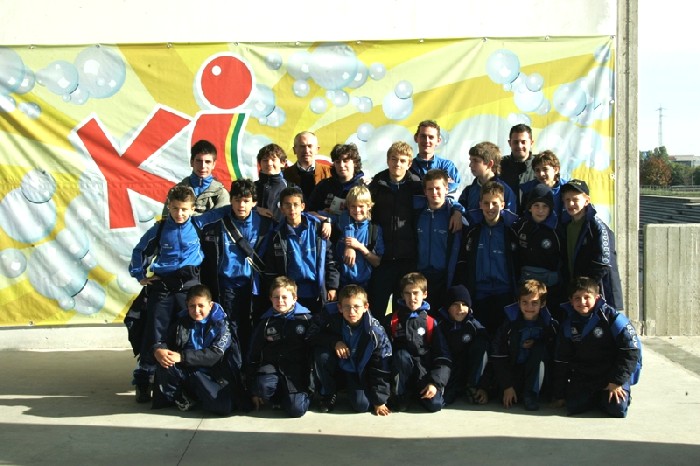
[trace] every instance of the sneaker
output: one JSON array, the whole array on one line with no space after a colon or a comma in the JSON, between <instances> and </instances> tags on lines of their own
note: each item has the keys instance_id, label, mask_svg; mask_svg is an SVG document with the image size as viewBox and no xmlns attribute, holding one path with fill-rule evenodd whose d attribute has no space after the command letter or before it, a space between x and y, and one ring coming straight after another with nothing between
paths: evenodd
<instances>
[{"instance_id":1,"label":"sneaker","mask_svg":"<svg viewBox=\"0 0 700 466\"><path fill-rule=\"evenodd\" d=\"M148 383L140 383L135 386L135 398L137 403L146 403L152 400L151 385Z\"/></svg>"},{"instance_id":2,"label":"sneaker","mask_svg":"<svg viewBox=\"0 0 700 466\"><path fill-rule=\"evenodd\" d=\"M175 400L176 405L179 410L184 412L192 410L195 406L196 402L192 399L187 396L184 392L181 392Z\"/></svg>"},{"instance_id":3,"label":"sneaker","mask_svg":"<svg viewBox=\"0 0 700 466\"><path fill-rule=\"evenodd\" d=\"M524 404L525 410L530 411L535 411L539 410L539 405L537 399L537 398L531 396L525 395L524 398Z\"/></svg>"},{"instance_id":4,"label":"sneaker","mask_svg":"<svg viewBox=\"0 0 700 466\"><path fill-rule=\"evenodd\" d=\"M390 398L389 403L389 407L392 412L399 412L406 411L409 406L408 399L408 395L395 395Z\"/></svg>"},{"instance_id":5,"label":"sneaker","mask_svg":"<svg viewBox=\"0 0 700 466\"><path fill-rule=\"evenodd\" d=\"M319 402L319 410L321 413L325 413L333 411L337 400L336 394L327 396L323 396Z\"/></svg>"}]
</instances>

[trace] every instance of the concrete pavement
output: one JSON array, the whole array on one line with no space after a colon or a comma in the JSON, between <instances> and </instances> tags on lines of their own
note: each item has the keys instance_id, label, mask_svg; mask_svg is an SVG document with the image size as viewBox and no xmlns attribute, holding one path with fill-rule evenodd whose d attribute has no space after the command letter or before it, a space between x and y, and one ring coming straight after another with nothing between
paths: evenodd
<instances>
[{"instance_id":1,"label":"concrete pavement","mask_svg":"<svg viewBox=\"0 0 700 466\"><path fill-rule=\"evenodd\" d=\"M385 418L351 412L342 406L330 415L311 411L301 419L286 419L279 411L265 411L219 418L197 411L181 413L174 409L156 410L135 403L129 377L135 361L129 350L51 351L7 350L0 352L0 464L26 465L49 464L143 465L294 464L570 464L700 465L700 337L645 337L643 378L632 390L633 400L627 420L610 419L596 413L569 418L561 411L546 408L531 414L519 406L506 410L494 402L476 408L461 401L439 413L428 414L415 407L410 412L393 414Z\"/></svg>"}]
</instances>

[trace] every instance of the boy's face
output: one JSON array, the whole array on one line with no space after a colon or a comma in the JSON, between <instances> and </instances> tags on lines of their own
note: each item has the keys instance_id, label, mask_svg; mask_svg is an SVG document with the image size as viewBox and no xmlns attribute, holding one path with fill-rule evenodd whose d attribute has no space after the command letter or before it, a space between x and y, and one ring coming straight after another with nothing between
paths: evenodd
<instances>
[{"instance_id":1,"label":"boy's face","mask_svg":"<svg viewBox=\"0 0 700 466\"><path fill-rule=\"evenodd\" d=\"M428 203L428 207L433 210L441 208L445 202L448 188L447 187L447 183L442 179L436 179L425 182L424 191Z\"/></svg>"},{"instance_id":2,"label":"boy's face","mask_svg":"<svg viewBox=\"0 0 700 466\"><path fill-rule=\"evenodd\" d=\"M347 204L346 207L350 216L357 222L361 222L369 218L370 208L369 204L365 202L353 202Z\"/></svg>"},{"instance_id":3,"label":"boy's face","mask_svg":"<svg viewBox=\"0 0 700 466\"><path fill-rule=\"evenodd\" d=\"M448 313L451 319L455 321L460 322L464 320L468 316L469 312L469 307L464 303L460 301L456 301L450 305L448 309Z\"/></svg>"},{"instance_id":4,"label":"boy's face","mask_svg":"<svg viewBox=\"0 0 700 466\"><path fill-rule=\"evenodd\" d=\"M393 154L388 157L387 162L388 167L389 171L391 177L396 180L400 180L404 178L410 166L412 161L410 156L402 154Z\"/></svg>"},{"instance_id":5,"label":"boy's face","mask_svg":"<svg viewBox=\"0 0 700 466\"><path fill-rule=\"evenodd\" d=\"M264 158L260 162L260 173L267 175L275 175L281 173L281 161L278 157L274 156L269 156Z\"/></svg>"},{"instance_id":6,"label":"boy's face","mask_svg":"<svg viewBox=\"0 0 700 466\"><path fill-rule=\"evenodd\" d=\"M479 157L473 156L469 156L469 167L473 176L479 179L481 179L490 174L494 162L485 163L484 160Z\"/></svg>"},{"instance_id":7,"label":"boy's face","mask_svg":"<svg viewBox=\"0 0 700 466\"><path fill-rule=\"evenodd\" d=\"M304 168L314 165L315 161L315 157L318 153L319 147L317 138L310 134L304 134L295 139L294 152L297 157L297 160L300 166Z\"/></svg>"},{"instance_id":8,"label":"boy's face","mask_svg":"<svg viewBox=\"0 0 700 466\"><path fill-rule=\"evenodd\" d=\"M346 182L351 180L354 175L355 168L354 167L354 161L346 155L342 155L333 162L334 167L337 175L341 182Z\"/></svg>"},{"instance_id":9,"label":"boy's face","mask_svg":"<svg viewBox=\"0 0 700 466\"><path fill-rule=\"evenodd\" d=\"M368 304L367 301L359 296L353 296L348 298L343 299L339 306L344 319L349 325L354 326L358 325L368 308Z\"/></svg>"},{"instance_id":10,"label":"boy's face","mask_svg":"<svg viewBox=\"0 0 700 466\"><path fill-rule=\"evenodd\" d=\"M549 215L551 211L550 207L544 202L533 202L529 210L531 214L533 219L536 223L540 223L545 220Z\"/></svg>"},{"instance_id":11,"label":"boy's face","mask_svg":"<svg viewBox=\"0 0 700 466\"><path fill-rule=\"evenodd\" d=\"M522 315L524 319L530 321L535 320L539 317L540 309L545 305L541 302L539 294L535 293L532 293L527 295L521 296L518 301L520 310Z\"/></svg>"},{"instance_id":12,"label":"boy's face","mask_svg":"<svg viewBox=\"0 0 700 466\"><path fill-rule=\"evenodd\" d=\"M256 202L252 200L252 196L236 196L230 198L231 209L233 213L236 218L241 220L246 219L256 204Z\"/></svg>"},{"instance_id":13,"label":"boy's face","mask_svg":"<svg viewBox=\"0 0 700 466\"><path fill-rule=\"evenodd\" d=\"M298 298L290 291L285 288L280 287L273 290L270 296L271 301L273 309L277 312L281 314L286 314L292 310Z\"/></svg>"},{"instance_id":14,"label":"boy's face","mask_svg":"<svg viewBox=\"0 0 700 466\"><path fill-rule=\"evenodd\" d=\"M301 222L301 214L305 208L305 204L299 196L286 196L281 202L280 209L285 217L288 224L297 227Z\"/></svg>"},{"instance_id":15,"label":"boy's face","mask_svg":"<svg viewBox=\"0 0 700 466\"><path fill-rule=\"evenodd\" d=\"M576 312L583 316L589 315L594 308L599 295L593 293L589 291L583 290L578 290L571 296L570 301L572 305Z\"/></svg>"},{"instance_id":16,"label":"boy's face","mask_svg":"<svg viewBox=\"0 0 700 466\"><path fill-rule=\"evenodd\" d=\"M402 296L404 299L406 306L409 310L414 311L418 310L422 305L425 298L427 298L427 291L423 291L422 289L417 286L413 285L406 286L402 292Z\"/></svg>"},{"instance_id":17,"label":"boy's face","mask_svg":"<svg viewBox=\"0 0 700 466\"><path fill-rule=\"evenodd\" d=\"M191 164L193 171L198 177L204 179L209 177L216 166L216 162L212 154L197 154L192 161Z\"/></svg>"},{"instance_id":18,"label":"boy's face","mask_svg":"<svg viewBox=\"0 0 700 466\"><path fill-rule=\"evenodd\" d=\"M182 224L188 221L188 220L194 211L194 206L192 202L180 201L173 200L168 202L168 210L169 214L174 221L178 224Z\"/></svg>"},{"instance_id":19,"label":"boy's face","mask_svg":"<svg viewBox=\"0 0 700 466\"><path fill-rule=\"evenodd\" d=\"M435 151L441 142L441 138L439 137L437 128L421 126L418 131L414 136L414 140L418 145L420 157L426 159L431 159L434 155Z\"/></svg>"},{"instance_id":20,"label":"boy's face","mask_svg":"<svg viewBox=\"0 0 700 466\"><path fill-rule=\"evenodd\" d=\"M559 168L556 168L546 164L543 164L533 168L536 179L541 183L546 185L551 188L555 186L556 180L556 176L559 172Z\"/></svg>"},{"instance_id":21,"label":"boy's face","mask_svg":"<svg viewBox=\"0 0 700 466\"><path fill-rule=\"evenodd\" d=\"M585 208L589 203L589 197L580 192L572 190L566 190L562 197L564 205L568 213L574 220L578 220L584 216L585 212Z\"/></svg>"},{"instance_id":22,"label":"boy's face","mask_svg":"<svg viewBox=\"0 0 700 466\"><path fill-rule=\"evenodd\" d=\"M213 307L213 302L207 298L203 296L194 296L188 300L187 305L188 311L190 318L196 321L201 321L208 317Z\"/></svg>"},{"instance_id":23,"label":"boy's face","mask_svg":"<svg viewBox=\"0 0 700 466\"><path fill-rule=\"evenodd\" d=\"M531 138L530 134L526 132L520 133L512 133L508 142L511 150L511 154L518 160L522 161L526 160L529 156L531 149L532 145L534 142Z\"/></svg>"},{"instance_id":24,"label":"boy's face","mask_svg":"<svg viewBox=\"0 0 700 466\"><path fill-rule=\"evenodd\" d=\"M501 209L502 211L505 204L502 196L498 194L489 193L482 195L480 202L480 206L485 220L489 225L493 225L499 221Z\"/></svg>"}]
</instances>

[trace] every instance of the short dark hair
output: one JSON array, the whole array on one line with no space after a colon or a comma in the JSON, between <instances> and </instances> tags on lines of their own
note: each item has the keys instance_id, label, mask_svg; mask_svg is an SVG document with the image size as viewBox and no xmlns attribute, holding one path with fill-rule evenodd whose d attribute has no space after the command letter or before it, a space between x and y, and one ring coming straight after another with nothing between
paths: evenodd
<instances>
[{"instance_id":1,"label":"short dark hair","mask_svg":"<svg viewBox=\"0 0 700 466\"><path fill-rule=\"evenodd\" d=\"M177 185L170 189L167 198L168 202L191 202L193 205L196 201L196 196L194 192L191 187L182 185Z\"/></svg>"},{"instance_id":2,"label":"short dark hair","mask_svg":"<svg viewBox=\"0 0 700 466\"><path fill-rule=\"evenodd\" d=\"M400 289L403 294L406 287L411 286L416 286L424 292L427 292L427 286L428 282L425 276L419 272L410 272L402 277L400 281Z\"/></svg>"},{"instance_id":3,"label":"short dark hair","mask_svg":"<svg viewBox=\"0 0 700 466\"><path fill-rule=\"evenodd\" d=\"M441 135L441 129L437 122L434 120L424 120L419 123L417 128L416 130L416 134L420 133L420 128L423 127L436 128L437 132L438 139Z\"/></svg>"},{"instance_id":4,"label":"short dark hair","mask_svg":"<svg viewBox=\"0 0 700 466\"><path fill-rule=\"evenodd\" d=\"M285 152L282 147L276 144L272 143L262 147L259 151L257 155L257 159L258 163L269 157L276 157L283 163L287 161L287 156Z\"/></svg>"},{"instance_id":5,"label":"short dark hair","mask_svg":"<svg viewBox=\"0 0 700 466\"><path fill-rule=\"evenodd\" d=\"M198 284L191 287L188 291L186 297L186 302L189 302L192 298L199 297L203 297L212 302L213 297L211 292L209 288L205 285L201 284Z\"/></svg>"},{"instance_id":6,"label":"short dark hair","mask_svg":"<svg viewBox=\"0 0 700 466\"><path fill-rule=\"evenodd\" d=\"M280 206L287 197L293 197L291 196L299 197L304 203L304 195L302 190L297 186L289 186L281 191L279 196L279 200Z\"/></svg>"},{"instance_id":7,"label":"short dark hair","mask_svg":"<svg viewBox=\"0 0 700 466\"><path fill-rule=\"evenodd\" d=\"M368 302L368 298L367 293L361 286L354 284L350 284L343 287L339 292L337 297L337 301L340 305L344 299L357 298L362 300L366 303Z\"/></svg>"},{"instance_id":8,"label":"short dark hair","mask_svg":"<svg viewBox=\"0 0 700 466\"><path fill-rule=\"evenodd\" d=\"M532 128L529 126L525 124L518 124L511 127L511 129L509 135L509 139L513 134L524 133L528 133L530 137L531 140L532 138Z\"/></svg>"},{"instance_id":9,"label":"short dark hair","mask_svg":"<svg viewBox=\"0 0 700 466\"><path fill-rule=\"evenodd\" d=\"M215 146L211 142L207 140L198 140L191 148L191 152L190 163L192 163L197 155L204 154L212 155L215 162L217 159L217 150Z\"/></svg>"},{"instance_id":10,"label":"short dark hair","mask_svg":"<svg viewBox=\"0 0 700 466\"><path fill-rule=\"evenodd\" d=\"M447 186L449 181L449 177L448 172L442 169L437 168L435 169L431 169L424 175L422 182L424 188L428 181L443 180Z\"/></svg>"},{"instance_id":11,"label":"short dark hair","mask_svg":"<svg viewBox=\"0 0 700 466\"><path fill-rule=\"evenodd\" d=\"M491 180L483 184L481 188L480 193L480 200L483 199L484 195L490 194L491 195L500 195L502 200L505 200L505 191L503 185L497 181Z\"/></svg>"},{"instance_id":12,"label":"short dark hair","mask_svg":"<svg viewBox=\"0 0 700 466\"><path fill-rule=\"evenodd\" d=\"M354 165L354 175L361 171L362 165L361 158L357 147L353 142L348 144L336 144L331 151L331 160L334 162L340 159L347 158L353 161Z\"/></svg>"},{"instance_id":13,"label":"short dark hair","mask_svg":"<svg viewBox=\"0 0 700 466\"><path fill-rule=\"evenodd\" d=\"M257 202L257 190L253 181L249 179L237 179L232 182L229 193L231 199L235 197L245 197L250 196L254 202Z\"/></svg>"},{"instance_id":14,"label":"short dark hair","mask_svg":"<svg viewBox=\"0 0 700 466\"><path fill-rule=\"evenodd\" d=\"M530 279L523 282L520 286L518 292L518 298L532 294L537 294L541 305L546 305L547 289L546 285L538 280Z\"/></svg>"},{"instance_id":15,"label":"short dark hair","mask_svg":"<svg viewBox=\"0 0 700 466\"><path fill-rule=\"evenodd\" d=\"M570 299L577 291L583 291L595 294L600 294L600 288L599 283L595 280L589 277L585 276L580 276L573 279L569 286L569 295Z\"/></svg>"}]
</instances>

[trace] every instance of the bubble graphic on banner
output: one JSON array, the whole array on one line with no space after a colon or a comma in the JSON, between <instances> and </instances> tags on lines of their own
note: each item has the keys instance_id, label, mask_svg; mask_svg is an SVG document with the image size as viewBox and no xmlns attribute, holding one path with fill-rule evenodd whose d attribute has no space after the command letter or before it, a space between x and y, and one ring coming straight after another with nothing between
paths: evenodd
<instances>
[{"instance_id":1,"label":"bubble graphic on banner","mask_svg":"<svg viewBox=\"0 0 700 466\"><path fill-rule=\"evenodd\" d=\"M262 84L257 84L245 108L251 111L251 116L252 116L258 119L266 118L274 110L276 101L275 96L271 88Z\"/></svg>"},{"instance_id":2,"label":"bubble graphic on banner","mask_svg":"<svg viewBox=\"0 0 700 466\"><path fill-rule=\"evenodd\" d=\"M53 93L61 96L72 93L77 88L79 80L78 71L74 65L64 60L58 60L51 63L46 67L40 70L36 74L36 82L45 87Z\"/></svg>"},{"instance_id":3,"label":"bubble graphic on banner","mask_svg":"<svg viewBox=\"0 0 700 466\"><path fill-rule=\"evenodd\" d=\"M364 85L367 80L369 76L369 70L365 64L358 60L357 63L357 71L354 79L346 86L350 88L356 89Z\"/></svg>"},{"instance_id":4,"label":"bubble graphic on banner","mask_svg":"<svg viewBox=\"0 0 700 466\"><path fill-rule=\"evenodd\" d=\"M28 261L27 274L30 282L37 292L48 298L57 300L63 309L69 309L68 305L77 294L83 289L87 281L87 271L81 265L80 261L53 242L49 242L40 245L35 248Z\"/></svg>"},{"instance_id":5,"label":"bubble graphic on banner","mask_svg":"<svg viewBox=\"0 0 700 466\"><path fill-rule=\"evenodd\" d=\"M362 113L367 113L371 112L373 108L373 104L372 99L366 96L360 97L353 97L353 102L357 110Z\"/></svg>"},{"instance_id":6,"label":"bubble graphic on banner","mask_svg":"<svg viewBox=\"0 0 700 466\"><path fill-rule=\"evenodd\" d=\"M310 107L311 111L317 114L321 114L326 112L328 108L328 103L324 98L320 97L314 97L310 103Z\"/></svg>"},{"instance_id":7,"label":"bubble graphic on banner","mask_svg":"<svg viewBox=\"0 0 700 466\"><path fill-rule=\"evenodd\" d=\"M77 88L72 92L63 96L63 101L69 102L75 105L84 105L88 101L91 96L89 92L82 87L82 84L79 84Z\"/></svg>"},{"instance_id":8,"label":"bubble graphic on banner","mask_svg":"<svg viewBox=\"0 0 700 466\"><path fill-rule=\"evenodd\" d=\"M520 124L525 124L531 127L532 123L530 118L528 115L521 113L510 113L507 118L509 123L513 126Z\"/></svg>"},{"instance_id":9,"label":"bubble graphic on banner","mask_svg":"<svg viewBox=\"0 0 700 466\"><path fill-rule=\"evenodd\" d=\"M398 141L405 141L409 142L413 141L413 136L409 130L401 126L390 124L375 128L365 145L365 151L362 155L363 169L366 173L376 173L386 168L386 152L393 142Z\"/></svg>"},{"instance_id":10,"label":"bubble graphic on banner","mask_svg":"<svg viewBox=\"0 0 700 466\"><path fill-rule=\"evenodd\" d=\"M326 92L326 98L331 101L331 103L337 107L341 107L346 105L349 101L349 97L346 91L340 90L330 90Z\"/></svg>"},{"instance_id":11,"label":"bubble graphic on banner","mask_svg":"<svg viewBox=\"0 0 700 466\"><path fill-rule=\"evenodd\" d=\"M357 138L362 141L367 142L371 136L374 130L374 126L369 123L364 123L359 125L357 129Z\"/></svg>"},{"instance_id":12,"label":"bubble graphic on banner","mask_svg":"<svg viewBox=\"0 0 700 466\"><path fill-rule=\"evenodd\" d=\"M311 78L321 87L328 90L339 90L346 86L353 81L357 74L358 68L357 59L354 50L346 44L336 43L328 43L320 46L315 49L311 55L312 60L310 61L309 71Z\"/></svg>"},{"instance_id":13,"label":"bubble graphic on banner","mask_svg":"<svg viewBox=\"0 0 700 466\"><path fill-rule=\"evenodd\" d=\"M243 136L242 141L239 147L239 167L244 177L253 178L257 177L258 173L257 166L257 154L261 148L274 142L268 137L269 136L253 134L245 132Z\"/></svg>"},{"instance_id":14,"label":"bubble graphic on banner","mask_svg":"<svg viewBox=\"0 0 700 466\"><path fill-rule=\"evenodd\" d=\"M388 92L383 101L382 108L386 117L392 120L402 120L409 116L413 110L413 101L411 98L403 99L396 96L395 92Z\"/></svg>"},{"instance_id":15,"label":"bubble graphic on banner","mask_svg":"<svg viewBox=\"0 0 700 466\"><path fill-rule=\"evenodd\" d=\"M283 125L286 120L286 114L281 107L277 106L273 110L268 116L265 120L264 124L271 127L279 127Z\"/></svg>"},{"instance_id":16,"label":"bubble graphic on banner","mask_svg":"<svg viewBox=\"0 0 700 466\"><path fill-rule=\"evenodd\" d=\"M195 83L197 92L208 104L222 110L233 110L245 104L253 91L253 73L249 65L239 57L229 53L222 53L213 56L202 65L198 71Z\"/></svg>"},{"instance_id":17,"label":"bubble graphic on banner","mask_svg":"<svg viewBox=\"0 0 700 466\"><path fill-rule=\"evenodd\" d=\"M8 113L14 111L16 107L16 103L15 99L11 96L7 96L0 93L0 112L4 112Z\"/></svg>"},{"instance_id":18,"label":"bubble graphic on banner","mask_svg":"<svg viewBox=\"0 0 700 466\"><path fill-rule=\"evenodd\" d=\"M276 52L272 52L265 56L265 64L268 69L273 70L278 70L282 67L283 60L280 54Z\"/></svg>"},{"instance_id":19,"label":"bubble graphic on banner","mask_svg":"<svg viewBox=\"0 0 700 466\"><path fill-rule=\"evenodd\" d=\"M498 84L505 84L513 82L517 78L520 71L520 64L519 59L516 54L509 50L505 49L500 49L496 51L487 59L486 70L489 77L492 81Z\"/></svg>"},{"instance_id":20,"label":"bubble graphic on banner","mask_svg":"<svg viewBox=\"0 0 700 466\"><path fill-rule=\"evenodd\" d=\"M20 189L24 197L31 202L36 203L42 203L47 202L52 198L56 191L56 183L51 174L41 169L34 169L26 174L23 178L20 185Z\"/></svg>"},{"instance_id":21,"label":"bubble graphic on banner","mask_svg":"<svg viewBox=\"0 0 700 466\"><path fill-rule=\"evenodd\" d=\"M561 114L566 117L573 118L582 112L586 104L586 96L585 92L580 86L575 83L561 84L555 91L552 100L554 108Z\"/></svg>"},{"instance_id":22,"label":"bubble graphic on banner","mask_svg":"<svg viewBox=\"0 0 700 466\"><path fill-rule=\"evenodd\" d=\"M312 59L311 54L305 50L300 52L297 52L291 55L287 63L287 71L295 80L306 80L310 78L310 70Z\"/></svg>"},{"instance_id":23,"label":"bubble graphic on banner","mask_svg":"<svg viewBox=\"0 0 700 466\"><path fill-rule=\"evenodd\" d=\"M305 97L309 94L310 90L310 86L308 81L301 79L294 81L293 88L293 92L295 96L300 98Z\"/></svg>"},{"instance_id":24,"label":"bubble graphic on banner","mask_svg":"<svg viewBox=\"0 0 700 466\"><path fill-rule=\"evenodd\" d=\"M119 91L125 82L126 76L126 66L124 61L120 55L114 50L110 48L96 45L83 49L77 56L75 60L75 65L79 73L80 85L89 95L95 98L104 98L111 97Z\"/></svg>"},{"instance_id":25,"label":"bubble graphic on banner","mask_svg":"<svg viewBox=\"0 0 700 466\"><path fill-rule=\"evenodd\" d=\"M36 82L36 78L34 73L31 69L26 69L20 85L16 88L14 92L18 94L24 94L31 91L34 87Z\"/></svg>"},{"instance_id":26,"label":"bubble graphic on banner","mask_svg":"<svg viewBox=\"0 0 700 466\"><path fill-rule=\"evenodd\" d=\"M13 50L9 48L0 47L0 95L7 95L15 91L21 85L25 72L25 66L20 56Z\"/></svg>"},{"instance_id":27,"label":"bubble graphic on banner","mask_svg":"<svg viewBox=\"0 0 700 466\"><path fill-rule=\"evenodd\" d=\"M537 110L545 99L543 91L539 91L533 92L527 89L519 90L514 93L514 101L517 107L523 112L533 112Z\"/></svg>"},{"instance_id":28,"label":"bubble graphic on banner","mask_svg":"<svg viewBox=\"0 0 700 466\"><path fill-rule=\"evenodd\" d=\"M84 315L91 315L100 311L105 304L106 298L106 294L104 288L93 280L87 280L85 285L73 298L75 311Z\"/></svg>"},{"instance_id":29,"label":"bubble graphic on banner","mask_svg":"<svg viewBox=\"0 0 700 466\"><path fill-rule=\"evenodd\" d=\"M38 104L31 102L21 102L18 107L21 112L31 119L37 119L41 114L41 108Z\"/></svg>"},{"instance_id":30,"label":"bubble graphic on banner","mask_svg":"<svg viewBox=\"0 0 700 466\"><path fill-rule=\"evenodd\" d=\"M370 77L374 80L379 80L383 79L386 75L387 70L384 64L377 62L371 64L369 68L369 73Z\"/></svg>"},{"instance_id":31,"label":"bubble graphic on banner","mask_svg":"<svg viewBox=\"0 0 700 466\"><path fill-rule=\"evenodd\" d=\"M525 78L525 83L528 90L535 92L541 91L544 83L544 79L542 75L538 73L533 73Z\"/></svg>"},{"instance_id":32,"label":"bubble graphic on banner","mask_svg":"<svg viewBox=\"0 0 700 466\"><path fill-rule=\"evenodd\" d=\"M405 80L400 80L394 88L394 92L397 98L402 99L407 99L412 97L413 93L413 86L409 81Z\"/></svg>"},{"instance_id":33,"label":"bubble graphic on banner","mask_svg":"<svg viewBox=\"0 0 700 466\"><path fill-rule=\"evenodd\" d=\"M34 243L46 237L54 229L56 218L56 207L53 200L41 203L30 202L22 193L20 189L16 189L9 192L0 203L0 226L14 240L25 243Z\"/></svg>"},{"instance_id":34,"label":"bubble graphic on banner","mask_svg":"<svg viewBox=\"0 0 700 466\"><path fill-rule=\"evenodd\" d=\"M9 248L0 252L0 273L6 277L11 279L16 278L26 271L27 261L23 253L15 248Z\"/></svg>"}]
</instances>

